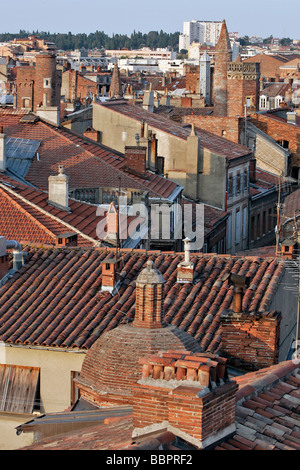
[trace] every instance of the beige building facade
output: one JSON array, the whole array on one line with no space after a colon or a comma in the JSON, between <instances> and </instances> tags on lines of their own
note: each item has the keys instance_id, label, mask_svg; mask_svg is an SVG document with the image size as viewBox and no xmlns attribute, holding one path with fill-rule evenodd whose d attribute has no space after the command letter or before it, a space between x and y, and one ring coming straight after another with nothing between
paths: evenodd
<instances>
[{"instance_id":1,"label":"beige building facade","mask_svg":"<svg viewBox=\"0 0 300 470\"><path fill-rule=\"evenodd\" d=\"M33 442L33 435L23 433L19 436L16 435L16 426L28 421L32 418L44 413L50 413L63 411L69 408L76 398L76 394L72 379L80 372L86 351L35 347L31 345L30 348L25 346L12 345L2 342L0 345L0 364L5 365L7 369L8 365L20 366L20 369L26 367L39 369L39 379L37 384L36 395L37 398L32 406L32 413L21 413L22 404L19 397L8 398L15 401L15 408L16 412L6 411L5 402L5 397L2 397L2 406L0 412L0 450L10 450L17 449ZM7 377L7 389L10 389L9 377ZM31 382L28 382L27 387L33 386ZM26 399L23 394L22 400Z\"/></svg>"}]
</instances>

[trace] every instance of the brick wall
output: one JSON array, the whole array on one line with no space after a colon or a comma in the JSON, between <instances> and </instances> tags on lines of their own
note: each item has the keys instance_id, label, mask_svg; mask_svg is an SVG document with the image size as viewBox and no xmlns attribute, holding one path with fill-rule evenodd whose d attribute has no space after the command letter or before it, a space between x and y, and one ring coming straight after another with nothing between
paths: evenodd
<instances>
[{"instance_id":1,"label":"brick wall","mask_svg":"<svg viewBox=\"0 0 300 470\"><path fill-rule=\"evenodd\" d=\"M243 60L244 63L252 62L259 63L260 65L261 76L265 78L268 82L270 79L274 79L279 77L280 73L280 71L279 67L285 64L284 63L284 62L275 58L274 57L263 54L259 54L259 55Z\"/></svg>"},{"instance_id":2,"label":"brick wall","mask_svg":"<svg viewBox=\"0 0 300 470\"><path fill-rule=\"evenodd\" d=\"M140 328L162 328L163 308L163 284L141 285L137 283L136 288L136 314L134 322L134 326Z\"/></svg>"},{"instance_id":3,"label":"brick wall","mask_svg":"<svg viewBox=\"0 0 300 470\"><path fill-rule=\"evenodd\" d=\"M253 124L264 132L276 141L284 141L288 142L288 148L291 153L292 161L292 166L300 166L300 127L295 125L289 124L282 119L276 119L271 116L267 116L262 114L251 114L250 119Z\"/></svg>"},{"instance_id":4,"label":"brick wall","mask_svg":"<svg viewBox=\"0 0 300 470\"><path fill-rule=\"evenodd\" d=\"M221 317L222 329L222 345L221 343L222 354L226 356L230 364L239 367L250 370L254 370L270 366L277 363L279 351L280 321L280 314L276 312L251 313L242 313L224 312Z\"/></svg>"},{"instance_id":5,"label":"brick wall","mask_svg":"<svg viewBox=\"0 0 300 470\"><path fill-rule=\"evenodd\" d=\"M188 66L186 70L186 90L190 93L195 93L193 94L199 93L200 70L200 66Z\"/></svg>"},{"instance_id":6,"label":"brick wall","mask_svg":"<svg viewBox=\"0 0 300 470\"><path fill-rule=\"evenodd\" d=\"M36 63L35 67L17 67L17 107L22 108L27 107L36 112L37 107L47 103L47 106L60 106L61 72L56 70L56 59L54 55L48 54L40 54L36 56Z\"/></svg>"},{"instance_id":7,"label":"brick wall","mask_svg":"<svg viewBox=\"0 0 300 470\"><path fill-rule=\"evenodd\" d=\"M144 176L146 171L146 147L132 147L126 146L125 149L125 160L127 169L128 169L134 173L140 175Z\"/></svg>"},{"instance_id":8,"label":"brick wall","mask_svg":"<svg viewBox=\"0 0 300 470\"><path fill-rule=\"evenodd\" d=\"M180 386L174 390L168 396L168 420L170 425L181 433L187 434L202 443L207 440L212 439L221 431L235 424L235 395L238 388L236 382L230 382L215 389L201 396L202 389L196 389L193 387ZM200 396L196 396L198 392Z\"/></svg>"},{"instance_id":9,"label":"brick wall","mask_svg":"<svg viewBox=\"0 0 300 470\"><path fill-rule=\"evenodd\" d=\"M224 22L221 29L218 42L216 47L215 54L215 62L213 78L213 93L214 111L214 115L219 116L227 116L227 99L228 101L227 92L227 63L232 60L232 55L227 28L225 22Z\"/></svg>"},{"instance_id":10,"label":"brick wall","mask_svg":"<svg viewBox=\"0 0 300 470\"><path fill-rule=\"evenodd\" d=\"M34 111L38 106L46 104L48 106L59 106L60 102L60 93L61 79L59 78L59 74L56 70L56 59L55 55L47 54L40 54L36 56L35 76L34 93Z\"/></svg>"},{"instance_id":11,"label":"brick wall","mask_svg":"<svg viewBox=\"0 0 300 470\"><path fill-rule=\"evenodd\" d=\"M78 74L77 81L77 97L82 100L83 99L87 96L90 97L90 95L98 95L98 88L97 83L94 82Z\"/></svg>"},{"instance_id":12,"label":"brick wall","mask_svg":"<svg viewBox=\"0 0 300 470\"><path fill-rule=\"evenodd\" d=\"M235 117L228 117L206 116L189 115L184 117L184 122L186 123L195 124L195 126L223 137L234 142L239 143L239 137L242 130L243 124L243 119Z\"/></svg>"},{"instance_id":13,"label":"brick wall","mask_svg":"<svg viewBox=\"0 0 300 470\"><path fill-rule=\"evenodd\" d=\"M33 108L33 93L34 85L35 71L34 67L17 67L16 84L17 82L17 108L21 108L28 107L31 111Z\"/></svg>"},{"instance_id":14,"label":"brick wall","mask_svg":"<svg viewBox=\"0 0 300 470\"><path fill-rule=\"evenodd\" d=\"M233 79L228 79L228 116L234 117L237 116L244 116L245 110L245 105L249 96L250 100L250 105L253 110L258 110L258 106L259 102L258 97L259 84L257 80Z\"/></svg>"},{"instance_id":15,"label":"brick wall","mask_svg":"<svg viewBox=\"0 0 300 470\"><path fill-rule=\"evenodd\" d=\"M136 385L133 389L133 412L134 426L138 428L143 428L157 423L161 423L168 420L168 407L167 403L168 395L171 389L144 385Z\"/></svg>"},{"instance_id":16,"label":"brick wall","mask_svg":"<svg viewBox=\"0 0 300 470\"><path fill-rule=\"evenodd\" d=\"M238 386L234 381L229 380L226 367L226 359L207 354L170 351L139 360L142 366L142 378L133 390L133 401L134 435L150 432L160 427L166 427L177 435L185 439L200 448L205 447L219 439L221 435L232 432L235 420L235 396Z\"/></svg>"}]
</instances>

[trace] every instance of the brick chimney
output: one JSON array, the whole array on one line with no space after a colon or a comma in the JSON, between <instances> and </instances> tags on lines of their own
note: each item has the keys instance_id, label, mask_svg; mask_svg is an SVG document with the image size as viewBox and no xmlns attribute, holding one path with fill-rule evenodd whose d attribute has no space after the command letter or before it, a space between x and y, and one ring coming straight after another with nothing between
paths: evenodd
<instances>
[{"instance_id":1,"label":"brick chimney","mask_svg":"<svg viewBox=\"0 0 300 470\"><path fill-rule=\"evenodd\" d=\"M77 246L77 241L78 237L77 233L69 232L65 232L60 234L56 237L56 246L67 247Z\"/></svg>"},{"instance_id":2,"label":"brick chimney","mask_svg":"<svg viewBox=\"0 0 300 470\"><path fill-rule=\"evenodd\" d=\"M1 125L0 127L0 172L5 172L6 170L6 136L3 131L3 127Z\"/></svg>"},{"instance_id":3,"label":"brick chimney","mask_svg":"<svg viewBox=\"0 0 300 470\"><path fill-rule=\"evenodd\" d=\"M281 317L280 313L275 311L255 312L242 312L236 313L231 310L222 312L221 317L222 337L221 350L221 354L228 358L228 362L231 366L240 368L247 371L256 370L274 365L278 362L280 331L280 323Z\"/></svg>"},{"instance_id":4,"label":"brick chimney","mask_svg":"<svg viewBox=\"0 0 300 470\"><path fill-rule=\"evenodd\" d=\"M237 384L229 379L226 364L226 359L205 353L192 353L185 351L170 351L140 359L142 370L142 377L133 389L133 413L134 425L133 438L162 429L166 429L199 449L204 449L235 432L235 404Z\"/></svg>"},{"instance_id":5,"label":"brick chimney","mask_svg":"<svg viewBox=\"0 0 300 470\"><path fill-rule=\"evenodd\" d=\"M269 312L243 311L243 296L246 289L251 288L250 278L241 275L231 274L228 278L229 284L233 284L234 288L233 297L233 309L222 312L220 317L222 330L221 354L229 359L227 364L247 370L255 370L273 365L277 362L279 350L280 325L281 315L275 311Z\"/></svg>"},{"instance_id":6,"label":"brick chimney","mask_svg":"<svg viewBox=\"0 0 300 470\"><path fill-rule=\"evenodd\" d=\"M65 174L63 165L59 165L58 170L58 174L54 176L50 175L48 179L48 188L49 186L48 193L48 202L58 208L65 211L69 211L68 202L68 176Z\"/></svg>"},{"instance_id":7,"label":"brick chimney","mask_svg":"<svg viewBox=\"0 0 300 470\"><path fill-rule=\"evenodd\" d=\"M296 259L297 255L298 244L296 241L287 239L281 242L281 253L282 257L290 259L290 260L295 259Z\"/></svg>"},{"instance_id":8,"label":"brick chimney","mask_svg":"<svg viewBox=\"0 0 300 470\"><path fill-rule=\"evenodd\" d=\"M190 240L191 239L187 238L184 241L184 245L185 257L184 261L178 264L177 267L177 282L182 283L189 283L193 282L194 276L194 265L190 260Z\"/></svg>"},{"instance_id":9,"label":"brick chimney","mask_svg":"<svg viewBox=\"0 0 300 470\"><path fill-rule=\"evenodd\" d=\"M164 292L164 279L161 273L157 269L153 267L153 261L149 260L147 263L147 267L141 271L136 281L136 297L134 326L138 328L150 328L154 329L163 327L163 314Z\"/></svg>"},{"instance_id":10,"label":"brick chimney","mask_svg":"<svg viewBox=\"0 0 300 470\"><path fill-rule=\"evenodd\" d=\"M126 169L131 172L139 176L145 177L146 171L146 158L147 148L138 146L125 146L125 157Z\"/></svg>"},{"instance_id":11,"label":"brick chimney","mask_svg":"<svg viewBox=\"0 0 300 470\"><path fill-rule=\"evenodd\" d=\"M88 138L97 142L100 142L100 132L90 127L89 127L83 132L83 136Z\"/></svg>"},{"instance_id":12,"label":"brick chimney","mask_svg":"<svg viewBox=\"0 0 300 470\"><path fill-rule=\"evenodd\" d=\"M114 258L107 258L101 263L102 265L102 280L101 291L104 291L113 292L114 288L116 287L117 279L118 261Z\"/></svg>"},{"instance_id":13,"label":"brick chimney","mask_svg":"<svg viewBox=\"0 0 300 470\"><path fill-rule=\"evenodd\" d=\"M233 309L234 313L238 313L242 312L242 304L244 289L248 287L249 287L250 282L250 278L249 277L233 274L231 274L229 278L229 282L234 285L234 286Z\"/></svg>"}]
</instances>

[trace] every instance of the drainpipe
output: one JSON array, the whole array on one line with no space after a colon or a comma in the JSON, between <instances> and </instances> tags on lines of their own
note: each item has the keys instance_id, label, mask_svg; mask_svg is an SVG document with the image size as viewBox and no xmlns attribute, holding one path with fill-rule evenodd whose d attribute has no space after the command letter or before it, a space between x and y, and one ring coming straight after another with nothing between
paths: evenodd
<instances>
[{"instance_id":1,"label":"drainpipe","mask_svg":"<svg viewBox=\"0 0 300 470\"><path fill-rule=\"evenodd\" d=\"M18 241L14 240L7 240L6 243L6 249L13 249L13 269L17 271L18 270L24 265L24 260L23 256L22 247L20 243Z\"/></svg>"}]
</instances>

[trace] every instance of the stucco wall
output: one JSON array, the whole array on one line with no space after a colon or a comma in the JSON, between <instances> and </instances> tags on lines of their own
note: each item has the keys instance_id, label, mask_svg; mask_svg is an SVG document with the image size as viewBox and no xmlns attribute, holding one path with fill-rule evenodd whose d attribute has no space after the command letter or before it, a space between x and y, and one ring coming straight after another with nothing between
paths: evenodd
<instances>
[{"instance_id":1,"label":"stucco wall","mask_svg":"<svg viewBox=\"0 0 300 470\"><path fill-rule=\"evenodd\" d=\"M202 152L202 158L200 158L201 163L199 169L200 172L199 177L199 194L201 202L223 209L225 208L226 177L226 161L224 157L214 154L208 150L204 149Z\"/></svg>"},{"instance_id":2,"label":"stucco wall","mask_svg":"<svg viewBox=\"0 0 300 470\"><path fill-rule=\"evenodd\" d=\"M281 312L282 316L280 328L281 331L280 336L280 345L279 362L286 360L289 351L293 341L295 341L297 308L297 296L296 292L297 286L297 282L292 272L285 270L285 273L279 281L278 288L273 298L270 306L270 310L276 310ZM294 286L294 293L286 289Z\"/></svg>"},{"instance_id":3,"label":"stucco wall","mask_svg":"<svg viewBox=\"0 0 300 470\"><path fill-rule=\"evenodd\" d=\"M40 391L43 408L41 411L47 413L64 411L71 405L71 371L80 372L83 361L86 353L81 351L78 352L48 349L9 346L2 343L0 346L0 364L40 367ZM28 415L24 415L8 413L0 413L0 448L7 448L6 445L14 447L7 447L11 449L24 445L24 437L19 436L19 440L15 440L15 426L24 423L30 419Z\"/></svg>"}]
</instances>

